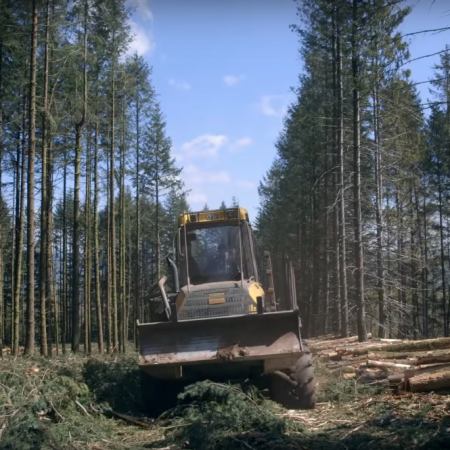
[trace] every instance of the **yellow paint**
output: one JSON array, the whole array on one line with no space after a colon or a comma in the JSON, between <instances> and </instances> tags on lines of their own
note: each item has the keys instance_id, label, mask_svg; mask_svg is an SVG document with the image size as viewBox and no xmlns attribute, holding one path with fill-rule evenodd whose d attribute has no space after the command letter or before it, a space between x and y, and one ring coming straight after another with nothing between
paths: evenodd
<instances>
[{"instance_id":1,"label":"yellow paint","mask_svg":"<svg viewBox=\"0 0 450 450\"><path fill-rule=\"evenodd\" d=\"M180 291L177 297L176 302L177 307L177 311L179 311L183 304L186 297L185 293L182 291Z\"/></svg>"},{"instance_id":2,"label":"yellow paint","mask_svg":"<svg viewBox=\"0 0 450 450\"><path fill-rule=\"evenodd\" d=\"M225 297L225 293L213 293L209 294L209 299L208 304L212 305L217 304L222 304L226 302Z\"/></svg>"},{"instance_id":3,"label":"yellow paint","mask_svg":"<svg viewBox=\"0 0 450 450\"><path fill-rule=\"evenodd\" d=\"M231 208L227 210L217 210L202 212L192 212L179 215L178 226L181 227L187 224L196 223L227 222L232 221L237 219L228 219L228 211L236 211L241 221L248 220L248 211L241 207L237 208ZM191 215L196 215L196 221L191 221Z\"/></svg>"},{"instance_id":4,"label":"yellow paint","mask_svg":"<svg viewBox=\"0 0 450 450\"><path fill-rule=\"evenodd\" d=\"M254 283L251 284L249 288L249 294L255 304L257 303L257 297L263 297L264 295L264 291L262 287L259 283L254 282ZM255 309L256 311L256 306Z\"/></svg>"},{"instance_id":5,"label":"yellow paint","mask_svg":"<svg viewBox=\"0 0 450 450\"><path fill-rule=\"evenodd\" d=\"M208 304L213 305L217 304L221 304L225 303L225 298L223 297L221 298L209 298Z\"/></svg>"}]
</instances>

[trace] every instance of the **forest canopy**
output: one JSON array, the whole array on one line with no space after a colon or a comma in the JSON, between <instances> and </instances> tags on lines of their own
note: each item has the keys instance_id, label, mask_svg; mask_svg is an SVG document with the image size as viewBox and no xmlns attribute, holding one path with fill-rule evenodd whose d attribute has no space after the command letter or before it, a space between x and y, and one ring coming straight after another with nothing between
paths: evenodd
<instances>
[{"instance_id":1,"label":"forest canopy","mask_svg":"<svg viewBox=\"0 0 450 450\"><path fill-rule=\"evenodd\" d=\"M299 21L291 27L299 40L304 69L295 88L296 100L291 104L276 144L277 156L259 186L260 204L257 225L261 245L271 251L274 266L281 268L287 258L294 264L305 336L334 332L346 336L356 332L360 340L365 340L369 331L382 338L427 338L449 335L450 319L449 275L450 247L449 158L450 92L449 87L450 47L443 48L430 80L415 80L406 65L411 58L427 55L410 55L407 41L398 28L413 10L407 3L384 0L298 0L297 5ZM427 104L421 100L416 85L427 81L433 101Z\"/></svg>"}]
</instances>

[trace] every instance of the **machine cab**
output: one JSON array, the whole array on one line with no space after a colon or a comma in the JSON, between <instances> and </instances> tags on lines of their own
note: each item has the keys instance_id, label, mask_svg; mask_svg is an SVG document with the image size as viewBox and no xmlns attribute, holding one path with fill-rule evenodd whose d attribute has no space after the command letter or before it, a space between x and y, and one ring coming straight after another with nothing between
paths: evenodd
<instances>
[{"instance_id":1,"label":"machine cab","mask_svg":"<svg viewBox=\"0 0 450 450\"><path fill-rule=\"evenodd\" d=\"M179 245L178 260L180 282L181 286L197 285L233 281L253 280L258 282L258 267L254 237L248 219L248 212L243 208L238 207L224 210L188 213L182 214L179 219L178 247Z\"/></svg>"}]
</instances>

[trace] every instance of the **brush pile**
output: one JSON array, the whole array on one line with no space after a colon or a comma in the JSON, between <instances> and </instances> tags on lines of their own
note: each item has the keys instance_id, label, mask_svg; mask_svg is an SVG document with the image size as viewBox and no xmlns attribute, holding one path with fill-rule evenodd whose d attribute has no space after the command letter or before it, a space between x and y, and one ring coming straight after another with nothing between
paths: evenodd
<instances>
[{"instance_id":1,"label":"brush pile","mask_svg":"<svg viewBox=\"0 0 450 450\"><path fill-rule=\"evenodd\" d=\"M340 373L343 379L352 379L360 383L378 385L384 385L396 392L430 392L438 390L450 390L450 338L443 338L420 340L374 339L369 333L367 342L358 342L357 336L341 339L328 338L324 339L308 340L308 344L313 355L326 365L327 369Z\"/></svg>"}]
</instances>

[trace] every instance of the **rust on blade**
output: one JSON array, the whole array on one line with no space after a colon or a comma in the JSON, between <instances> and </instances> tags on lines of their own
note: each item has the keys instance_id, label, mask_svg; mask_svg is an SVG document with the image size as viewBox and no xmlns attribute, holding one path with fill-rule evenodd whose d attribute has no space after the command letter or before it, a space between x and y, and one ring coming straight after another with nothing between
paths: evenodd
<instances>
[{"instance_id":1,"label":"rust on blade","mask_svg":"<svg viewBox=\"0 0 450 450\"><path fill-rule=\"evenodd\" d=\"M254 315L227 317L181 321L177 323L155 323L139 325L140 359L140 365L185 365L226 361L259 360L288 357L294 358L301 355L298 312L271 313L260 315Z\"/></svg>"}]
</instances>

